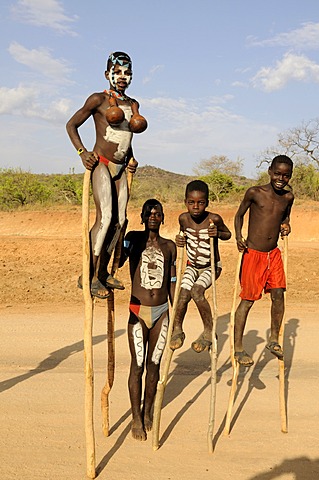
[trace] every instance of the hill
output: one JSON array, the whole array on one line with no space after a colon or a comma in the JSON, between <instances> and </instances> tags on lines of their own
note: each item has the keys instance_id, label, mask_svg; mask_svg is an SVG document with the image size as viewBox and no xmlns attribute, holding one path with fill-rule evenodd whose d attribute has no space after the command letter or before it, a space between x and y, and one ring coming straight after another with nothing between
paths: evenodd
<instances>
[{"instance_id":1,"label":"hill","mask_svg":"<svg viewBox=\"0 0 319 480\"><path fill-rule=\"evenodd\" d=\"M194 176L185 175L172 172L148 165L138 168L134 179L131 197L131 201L136 204L142 203L147 198L155 197L163 203L178 203L182 202L184 198L185 188L186 184L195 178Z\"/></svg>"}]
</instances>

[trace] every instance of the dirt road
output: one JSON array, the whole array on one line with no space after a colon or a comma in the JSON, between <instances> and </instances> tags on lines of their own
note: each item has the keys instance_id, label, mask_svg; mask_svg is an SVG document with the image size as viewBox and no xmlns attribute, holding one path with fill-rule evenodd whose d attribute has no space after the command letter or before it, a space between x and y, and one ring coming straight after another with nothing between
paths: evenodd
<instances>
[{"instance_id":1,"label":"dirt road","mask_svg":"<svg viewBox=\"0 0 319 480\"><path fill-rule=\"evenodd\" d=\"M217 330L219 339L218 376L215 429L215 453L208 455L206 437L208 425L209 403L210 361L207 353L195 354L189 347L202 328L195 306L190 307L185 323L186 341L182 349L175 353L165 397L161 428L161 448L156 452L152 451L151 438L140 444L130 436L130 411L127 384L129 357L126 335L127 309L129 288L116 294L116 379L111 395L111 435L106 439L101 432L100 394L106 376L106 310L104 301L96 302L94 328L95 420L97 471L101 480L189 480L193 479L238 480L316 480L319 476L318 432L319 394L317 346L319 293L318 281L319 261L319 211L316 205L296 205L292 220L293 230L289 243L289 275L285 333L286 375L288 391L288 434L281 433L280 426L277 362L264 348L269 324L269 300L266 296L252 308L246 338L247 350L252 353L256 363L252 369L241 371L237 398L234 405L231 435L225 438L223 431L231 378L228 333L229 314L237 253L233 239L221 246L224 271L217 285L219 317ZM76 480L86 478L84 422L83 325L82 296L75 286L81 264L80 211L75 209L70 211L9 213L0 213L1 269L0 410L1 414L0 439L0 476L6 480ZM168 208L162 234L174 238L179 208ZM217 209L231 228L235 208L223 207ZM130 210L130 228L139 228L139 210ZM125 266L119 276L128 284L128 274Z\"/></svg>"}]
</instances>

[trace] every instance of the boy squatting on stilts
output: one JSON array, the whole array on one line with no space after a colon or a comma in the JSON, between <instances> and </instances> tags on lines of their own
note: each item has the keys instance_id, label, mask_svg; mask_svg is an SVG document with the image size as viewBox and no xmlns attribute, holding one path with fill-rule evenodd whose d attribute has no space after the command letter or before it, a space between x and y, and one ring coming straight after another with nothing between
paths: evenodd
<instances>
[{"instance_id":1,"label":"boy squatting on stilts","mask_svg":"<svg viewBox=\"0 0 319 480\"><path fill-rule=\"evenodd\" d=\"M131 430L133 438L140 440L146 440L146 432L152 429L152 416L151 411L156 391L159 375L160 361L165 345L168 326L168 297L172 305L176 282L176 247L174 242L160 236L159 232L161 224L164 220L163 208L159 201L151 199L144 203L141 216L145 231L128 231L124 241L124 247L120 266L129 257L130 275L132 284L130 304L129 308L130 314L128 324L128 338L131 357L131 363L128 383L132 412L132 419ZM146 373L143 406L141 410L142 390L142 376L146 364Z\"/></svg>"},{"instance_id":2,"label":"boy squatting on stilts","mask_svg":"<svg viewBox=\"0 0 319 480\"><path fill-rule=\"evenodd\" d=\"M286 288L286 282L281 253L277 245L279 235L284 236L290 234L290 214L294 199L293 193L287 187L293 171L293 163L291 159L283 154L274 158L268 170L271 183L261 186L255 186L248 189L235 216L235 225L236 239L238 250L243 253L240 277L241 289L241 301L235 313L235 329L234 336L235 358L240 365L251 366L254 362L244 349L242 341L245 326L248 314L255 300L261 299L263 288L265 293L270 293L271 299L271 331L269 341L266 348L279 359L283 359L283 349L278 343L278 337L284 313L284 292ZM244 216L249 209L248 235L246 241L242 236L242 229Z\"/></svg>"},{"instance_id":3,"label":"boy squatting on stilts","mask_svg":"<svg viewBox=\"0 0 319 480\"><path fill-rule=\"evenodd\" d=\"M209 203L209 192L207 184L199 179L191 182L186 186L185 203L188 211L180 215L179 220L180 230L185 236L177 235L175 240L178 247L186 245L187 259L187 265L182 278L170 346L172 350L178 349L184 344L185 334L182 329L183 322L189 301L193 299L198 309L203 323L204 329L198 339L193 342L191 346L194 351L198 353L208 349L212 343L212 315L210 306L204 295L206 290L211 286L211 268L210 245L210 237L214 238L215 270L216 280L220 275L222 270L218 245L218 240L227 240L231 238L231 233L220 215L206 211Z\"/></svg>"},{"instance_id":4,"label":"boy squatting on stilts","mask_svg":"<svg viewBox=\"0 0 319 480\"><path fill-rule=\"evenodd\" d=\"M96 208L96 219L90 233L92 254L91 279L91 294L99 298L106 298L109 294L109 288L124 288L121 282L110 275L107 271L108 264L113 250L126 219L126 210L128 198L128 191L126 173L126 167L130 172L135 173L138 161L134 160L128 165L129 160L133 158L133 152L131 144L133 134L130 130L129 123L132 116L132 105L137 102L124 94L132 79L132 63L130 58L125 52L114 52L108 57L105 75L110 85L110 89L90 95L83 106L72 117L67 123L66 128L72 143L80 156L85 168L92 171L92 187L94 200ZM93 151L87 151L81 139L78 131L80 126L92 116L93 117L96 135L96 139ZM118 125L108 123L106 116L113 100L109 97L115 98L118 106L124 113L123 120ZM111 227L111 222L116 216L115 227ZM82 288L82 280L80 276L78 286Z\"/></svg>"}]
</instances>

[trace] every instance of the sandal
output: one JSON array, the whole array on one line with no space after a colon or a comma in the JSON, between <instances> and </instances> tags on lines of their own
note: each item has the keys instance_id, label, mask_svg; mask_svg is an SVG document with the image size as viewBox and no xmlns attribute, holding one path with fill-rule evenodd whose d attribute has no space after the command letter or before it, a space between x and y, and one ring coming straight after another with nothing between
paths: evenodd
<instances>
[{"instance_id":1,"label":"sandal","mask_svg":"<svg viewBox=\"0 0 319 480\"><path fill-rule=\"evenodd\" d=\"M212 344L212 341L205 338L204 333L202 333L198 338L198 339L193 342L192 341L191 347L196 353L200 353L206 350L209 350Z\"/></svg>"},{"instance_id":2,"label":"sandal","mask_svg":"<svg viewBox=\"0 0 319 480\"><path fill-rule=\"evenodd\" d=\"M245 350L241 351L238 351L234 353L234 357L236 361L239 365L242 365L248 367L252 366L254 363L253 359L249 356Z\"/></svg>"},{"instance_id":3,"label":"sandal","mask_svg":"<svg viewBox=\"0 0 319 480\"><path fill-rule=\"evenodd\" d=\"M173 334L170 341L170 348L171 350L175 350L182 347L183 344L185 339L185 333L183 332L178 332L180 333Z\"/></svg>"},{"instance_id":4,"label":"sandal","mask_svg":"<svg viewBox=\"0 0 319 480\"><path fill-rule=\"evenodd\" d=\"M280 345L276 341L272 341L267 344L266 347L270 352L280 360L283 360L284 356L283 350L282 349Z\"/></svg>"}]
</instances>

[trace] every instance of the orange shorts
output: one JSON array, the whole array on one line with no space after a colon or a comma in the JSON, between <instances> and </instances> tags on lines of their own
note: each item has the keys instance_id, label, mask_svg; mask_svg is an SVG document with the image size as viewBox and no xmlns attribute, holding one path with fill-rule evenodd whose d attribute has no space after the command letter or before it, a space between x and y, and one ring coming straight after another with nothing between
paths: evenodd
<instances>
[{"instance_id":1,"label":"orange shorts","mask_svg":"<svg viewBox=\"0 0 319 480\"><path fill-rule=\"evenodd\" d=\"M240 296L243 299L253 301L261 299L263 288L265 293L268 293L271 289L278 288L286 289L286 282L281 253L278 247L269 252L263 252L251 249L247 249L243 255L240 276L241 291Z\"/></svg>"}]
</instances>

